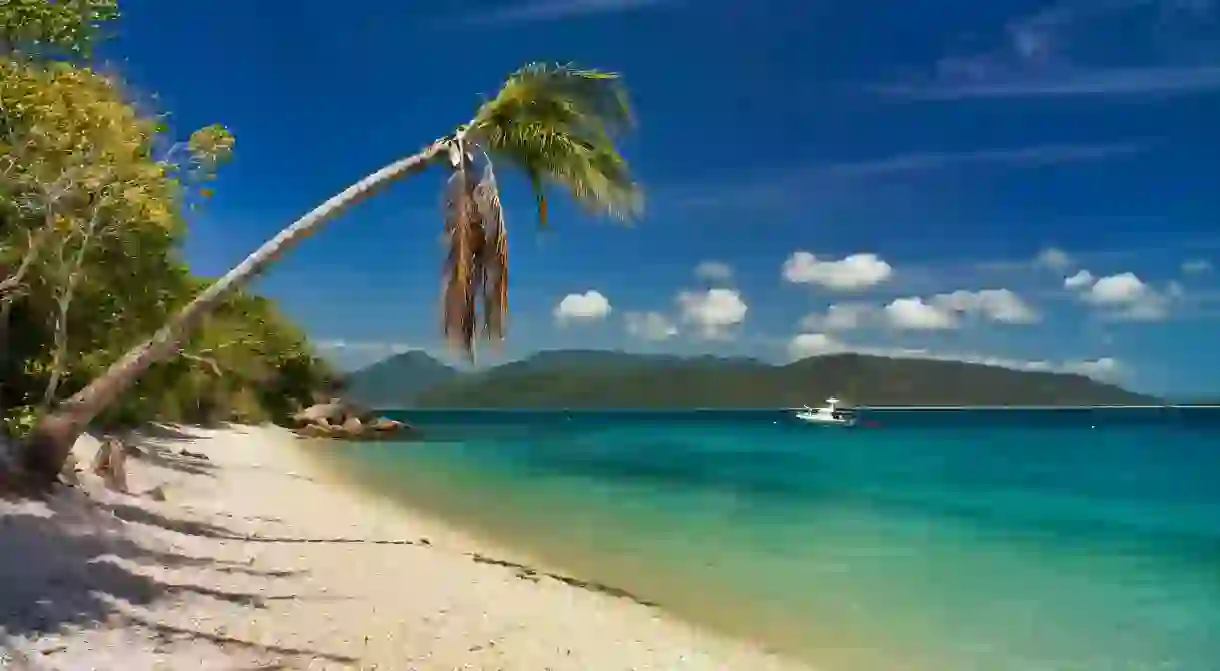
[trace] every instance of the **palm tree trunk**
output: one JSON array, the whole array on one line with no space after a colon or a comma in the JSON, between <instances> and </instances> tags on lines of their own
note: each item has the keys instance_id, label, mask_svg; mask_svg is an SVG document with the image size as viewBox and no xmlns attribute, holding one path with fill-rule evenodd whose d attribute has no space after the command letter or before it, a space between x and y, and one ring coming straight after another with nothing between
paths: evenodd
<instances>
[{"instance_id":1,"label":"palm tree trunk","mask_svg":"<svg viewBox=\"0 0 1220 671\"><path fill-rule=\"evenodd\" d=\"M447 151L450 139L445 137L415 155L394 162L369 175L323 203L269 240L183 308L149 339L126 353L102 375L40 419L20 447L20 460L24 473L43 483L54 482L74 444L90 422L136 382L152 365L177 351L179 341L188 334L219 304L226 294L251 280L281 255L346 208L364 199L389 183L422 170Z\"/></svg>"}]
</instances>

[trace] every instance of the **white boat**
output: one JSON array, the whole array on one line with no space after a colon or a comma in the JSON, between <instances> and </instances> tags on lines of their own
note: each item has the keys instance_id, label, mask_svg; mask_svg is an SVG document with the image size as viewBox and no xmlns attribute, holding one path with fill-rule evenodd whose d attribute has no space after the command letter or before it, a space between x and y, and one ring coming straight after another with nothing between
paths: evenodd
<instances>
[{"instance_id":1,"label":"white boat","mask_svg":"<svg viewBox=\"0 0 1220 671\"><path fill-rule=\"evenodd\" d=\"M795 414L796 419L810 423L850 427L856 425L857 419L853 411L837 408L840 401L836 398L832 397L826 400L826 405L815 409L805 405L803 410L798 410Z\"/></svg>"}]
</instances>

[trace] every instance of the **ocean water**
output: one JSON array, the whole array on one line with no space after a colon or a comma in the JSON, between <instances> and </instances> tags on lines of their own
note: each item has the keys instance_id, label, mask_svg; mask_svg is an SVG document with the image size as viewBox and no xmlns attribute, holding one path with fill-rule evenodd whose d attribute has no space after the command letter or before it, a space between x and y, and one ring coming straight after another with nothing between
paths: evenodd
<instances>
[{"instance_id":1,"label":"ocean water","mask_svg":"<svg viewBox=\"0 0 1220 671\"><path fill-rule=\"evenodd\" d=\"M424 442L367 444L326 452L326 458L359 482L527 551L580 576L625 589L680 616L797 656L832 671L1220 671L1220 411L1207 409L1134 409L1122 410L869 411L857 430L801 425L778 411L706 412L396 412L425 431Z\"/></svg>"}]
</instances>

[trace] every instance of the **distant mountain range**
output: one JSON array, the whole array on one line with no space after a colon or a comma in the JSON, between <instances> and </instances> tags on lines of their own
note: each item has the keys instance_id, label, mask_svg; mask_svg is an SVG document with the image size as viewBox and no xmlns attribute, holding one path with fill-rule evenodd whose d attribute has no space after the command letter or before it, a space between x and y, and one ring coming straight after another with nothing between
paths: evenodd
<instances>
[{"instance_id":1,"label":"distant mountain range","mask_svg":"<svg viewBox=\"0 0 1220 671\"><path fill-rule=\"evenodd\" d=\"M378 407L388 408L414 404L417 397L426 390L450 381L462 374L455 369L422 352L412 351L396 355L349 374L346 379L347 395L363 404Z\"/></svg>"},{"instance_id":2,"label":"distant mountain range","mask_svg":"<svg viewBox=\"0 0 1220 671\"><path fill-rule=\"evenodd\" d=\"M1075 374L1020 371L999 367L948 361L891 358L856 354L839 354L809 358L781 366L746 358L686 357L591 350L558 350L538 353L530 357L477 372L461 372L419 351L400 354L349 374L346 393L353 400L379 408L735 408L788 407L819 404L832 394L851 404L879 406L1141 405L1162 403L1161 399L1136 393Z\"/></svg>"}]
</instances>

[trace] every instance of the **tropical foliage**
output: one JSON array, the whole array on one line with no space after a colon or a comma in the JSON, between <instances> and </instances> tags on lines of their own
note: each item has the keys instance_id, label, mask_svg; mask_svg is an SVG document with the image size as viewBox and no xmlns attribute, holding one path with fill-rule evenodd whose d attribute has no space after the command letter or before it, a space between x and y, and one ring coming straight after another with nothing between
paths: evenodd
<instances>
[{"instance_id":1,"label":"tropical foliage","mask_svg":"<svg viewBox=\"0 0 1220 671\"><path fill-rule=\"evenodd\" d=\"M74 441L91 421L112 411L117 401L155 369L182 356L181 345L207 326L208 319L233 299L229 297L306 237L350 206L392 182L438 164L451 171L445 195L445 230L448 242L447 279L443 292L443 329L450 342L473 358L476 332L481 330L492 340L504 336L508 281L507 233L494 164L521 169L534 187L541 224L547 220L546 191L553 186L564 189L589 211L626 219L641 207L640 194L614 141L632 122L625 92L617 75L565 66L530 65L512 74L497 95L480 106L472 120L413 155L402 158L365 177L292 223L178 310L150 338L139 342L79 391L41 415L22 445L23 470L45 481L55 478ZM161 178L171 181L180 203L185 182L178 172L207 176L226 156L232 140L224 130L213 126L188 142L189 170L174 171L161 160ZM79 199L88 210L77 219L107 221L89 213L111 202L99 183L89 183ZM73 4L80 7L74 36L87 38L96 32L98 0ZM142 138L122 146L144 158L155 145ZM45 227L59 226L59 213L44 205ZM48 375L52 385L65 357L52 356ZM145 192L122 183L114 193L137 196ZM90 238L98 234L91 222L82 226ZM81 151L61 149L70 156L82 158ZM85 52L86 48L75 44L70 50ZM72 295L66 288L56 295Z\"/></svg>"},{"instance_id":2,"label":"tropical foliage","mask_svg":"<svg viewBox=\"0 0 1220 671\"><path fill-rule=\"evenodd\" d=\"M6 0L0 4L0 44L5 52L25 53L31 55L76 57L89 55L94 41L104 27L119 16L117 0Z\"/></svg>"},{"instance_id":3,"label":"tropical foliage","mask_svg":"<svg viewBox=\"0 0 1220 671\"><path fill-rule=\"evenodd\" d=\"M116 11L114 2L18 0L0 6L0 26L7 52L0 54L0 415L5 433L22 434L42 415L109 368L121 354L147 336L211 282L193 275L178 252L189 223L184 213L211 194L207 186L233 149L233 136L221 125L205 127L181 142L173 142L161 118L141 112L120 80L71 59L88 53L91 38ZM98 419L107 423L133 423L155 418L180 421L267 420L286 414L326 383L331 373L311 352L302 333L286 321L266 299L235 293L169 358L155 366L122 401L105 409Z\"/></svg>"}]
</instances>

